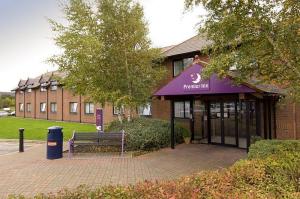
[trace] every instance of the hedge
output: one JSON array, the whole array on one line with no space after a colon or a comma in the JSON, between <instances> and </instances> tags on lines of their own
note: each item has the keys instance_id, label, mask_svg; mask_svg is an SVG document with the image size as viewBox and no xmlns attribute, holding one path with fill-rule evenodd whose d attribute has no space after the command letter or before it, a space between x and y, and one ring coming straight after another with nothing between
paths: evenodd
<instances>
[{"instance_id":1,"label":"hedge","mask_svg":"<svg viewBox=\"0 0 300 199\"><path fill-rule=\"evenodd\" d=\"M137 118L130 122L123 122L122 125L119 121L115 121L110 124L107 131L119 131L124 129L126 133L126 149L131 150L143 150L145 151L154 150L170 146L170 130L171 130L169 122L162 120L146 118ZM183 143L183 133L188 130L179 125L175 125L176 143Z\"/></svg>"},{"instance_id":2,"label":"hedge","mask_svg":"<svg viewBox=\"0 0 300 199\"><path fill-rule=\"evenodd\" d=\"M158 198L174 199L197 198L203 199L210 198L288 198L300 198L300 194L299 181L300 177L299 173L300 153L299 148L294 146L299 144L299 141L287 141L273 142L275 141L259 141L250 147L250 158L239 161L227 169L212 171L204 171L193 175L170 181L152 182L144 182L129 186L107 186L98 188L93 190L85 186L81 186L74 190L63 190L54 195L49 195L41 194L36 196L37 199L74 198L120 198L124 199L139 198L143 198L147 199ZM290 168L294 168L296 172L290 173ZM266 152L261 153L260 149L262 149ZM280 151L280 153L274 152L275 151Z\"/></svg>"}]
</instances>

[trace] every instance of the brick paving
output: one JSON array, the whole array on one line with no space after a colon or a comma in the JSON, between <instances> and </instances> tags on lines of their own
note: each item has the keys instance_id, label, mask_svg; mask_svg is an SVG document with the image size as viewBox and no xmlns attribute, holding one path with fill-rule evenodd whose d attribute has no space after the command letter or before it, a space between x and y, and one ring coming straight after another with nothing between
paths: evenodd
<instances>
[{"instance_id":1,"label":"brick paving","mask_svg":"<svg viewBox=\"0 0 300 199\"><path fill-rule=\"evenodd\" d=\"M246 151L240 149L210 145L193 144L189 145L178 145L175 150L169 149L165 149L137 157L123 156L125 157L115 156L75 156L71 158L66 157L56 160L48 160L45 158L46 148L45 144L36 144L29 148L23 153L13 153L4 155L0 155L0 198L4 198L11 194L22 194L28 196L32 196L37 193L44 193L55 192L64 188L75 188L80 185L84 184L94 187L113 184L114 185L119 184L123 185L132 184L146 180L166 180L176 178L198 172L202 170L223 168L231 165L237 160L246 157Z\"/></svg>"}]
</instances>

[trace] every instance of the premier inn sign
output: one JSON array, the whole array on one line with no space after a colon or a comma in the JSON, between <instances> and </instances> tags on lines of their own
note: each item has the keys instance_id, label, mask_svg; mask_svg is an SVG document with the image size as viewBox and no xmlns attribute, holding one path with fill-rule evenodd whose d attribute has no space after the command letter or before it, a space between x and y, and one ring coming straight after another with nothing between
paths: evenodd
<instances>
[{"instance_id":1,"label":"premier inn sign","mask_svg":"<svg viewBox=\"0 0 300 199\"><path fill-rule=\"evenodd\" d=\"M233 81L229 78L220 79L214 74L208 79L203 79L201 75L203 67L198 64L194 64L183 71L180 75L176 77L163 87L154 94L156 96L165 96L186 95L209 94L213 94L236 93L252 93L257 92L251 88L250 88L245 85L235 85Z\"/></svg>"},{"instance_id":2,"label":"premier inn sign","mask_svg":"<svg viewBox=\"0 0 300 199\"><path fill-rule=\"evenodd\" d=\"M200 73L193 73L191 74L190 75L190 84L183 84L183 90L187 92L198 90L209 90L209 80L203 81Z\"/></svg>"}]
</instances>

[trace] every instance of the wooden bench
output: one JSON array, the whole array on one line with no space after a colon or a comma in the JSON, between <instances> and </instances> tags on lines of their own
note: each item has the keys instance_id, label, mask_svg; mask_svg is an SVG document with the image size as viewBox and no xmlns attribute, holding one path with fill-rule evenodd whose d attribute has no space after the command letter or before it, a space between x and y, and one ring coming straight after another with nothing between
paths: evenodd
<instances>
[{"instance_id":1,"label":"wooden bench","mask_svg":"<svg viewBox=\"0 0 300 199\"><path fill-rule=\"evenodd\" d=\"M121 155L123 155L124 151L125 137L125 133L123 129L121 132L111 132L107 133L101 132L73 132L73 136L72 137L69 141L69 154L74 153L74 147L77 146L81 145L98 146L121 146Z\"/></svg>"}]
</instances>

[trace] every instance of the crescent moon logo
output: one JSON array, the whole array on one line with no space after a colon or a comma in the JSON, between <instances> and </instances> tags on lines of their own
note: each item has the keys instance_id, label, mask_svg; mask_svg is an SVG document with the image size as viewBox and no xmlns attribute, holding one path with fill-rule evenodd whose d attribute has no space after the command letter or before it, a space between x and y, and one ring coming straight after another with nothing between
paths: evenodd
<instances>
[{"instance_id":1,"label":"crescent moon logo","mask_svg":"<svg viewBox=\"0 0 300 199\"><path fill-rule=\"evenodd\" d=\"M194 73L196 74L191 74L191 78L193 83L196 84L200 82L201 80L201 75L198 73Z\"/></svg>"}]
</instances>

